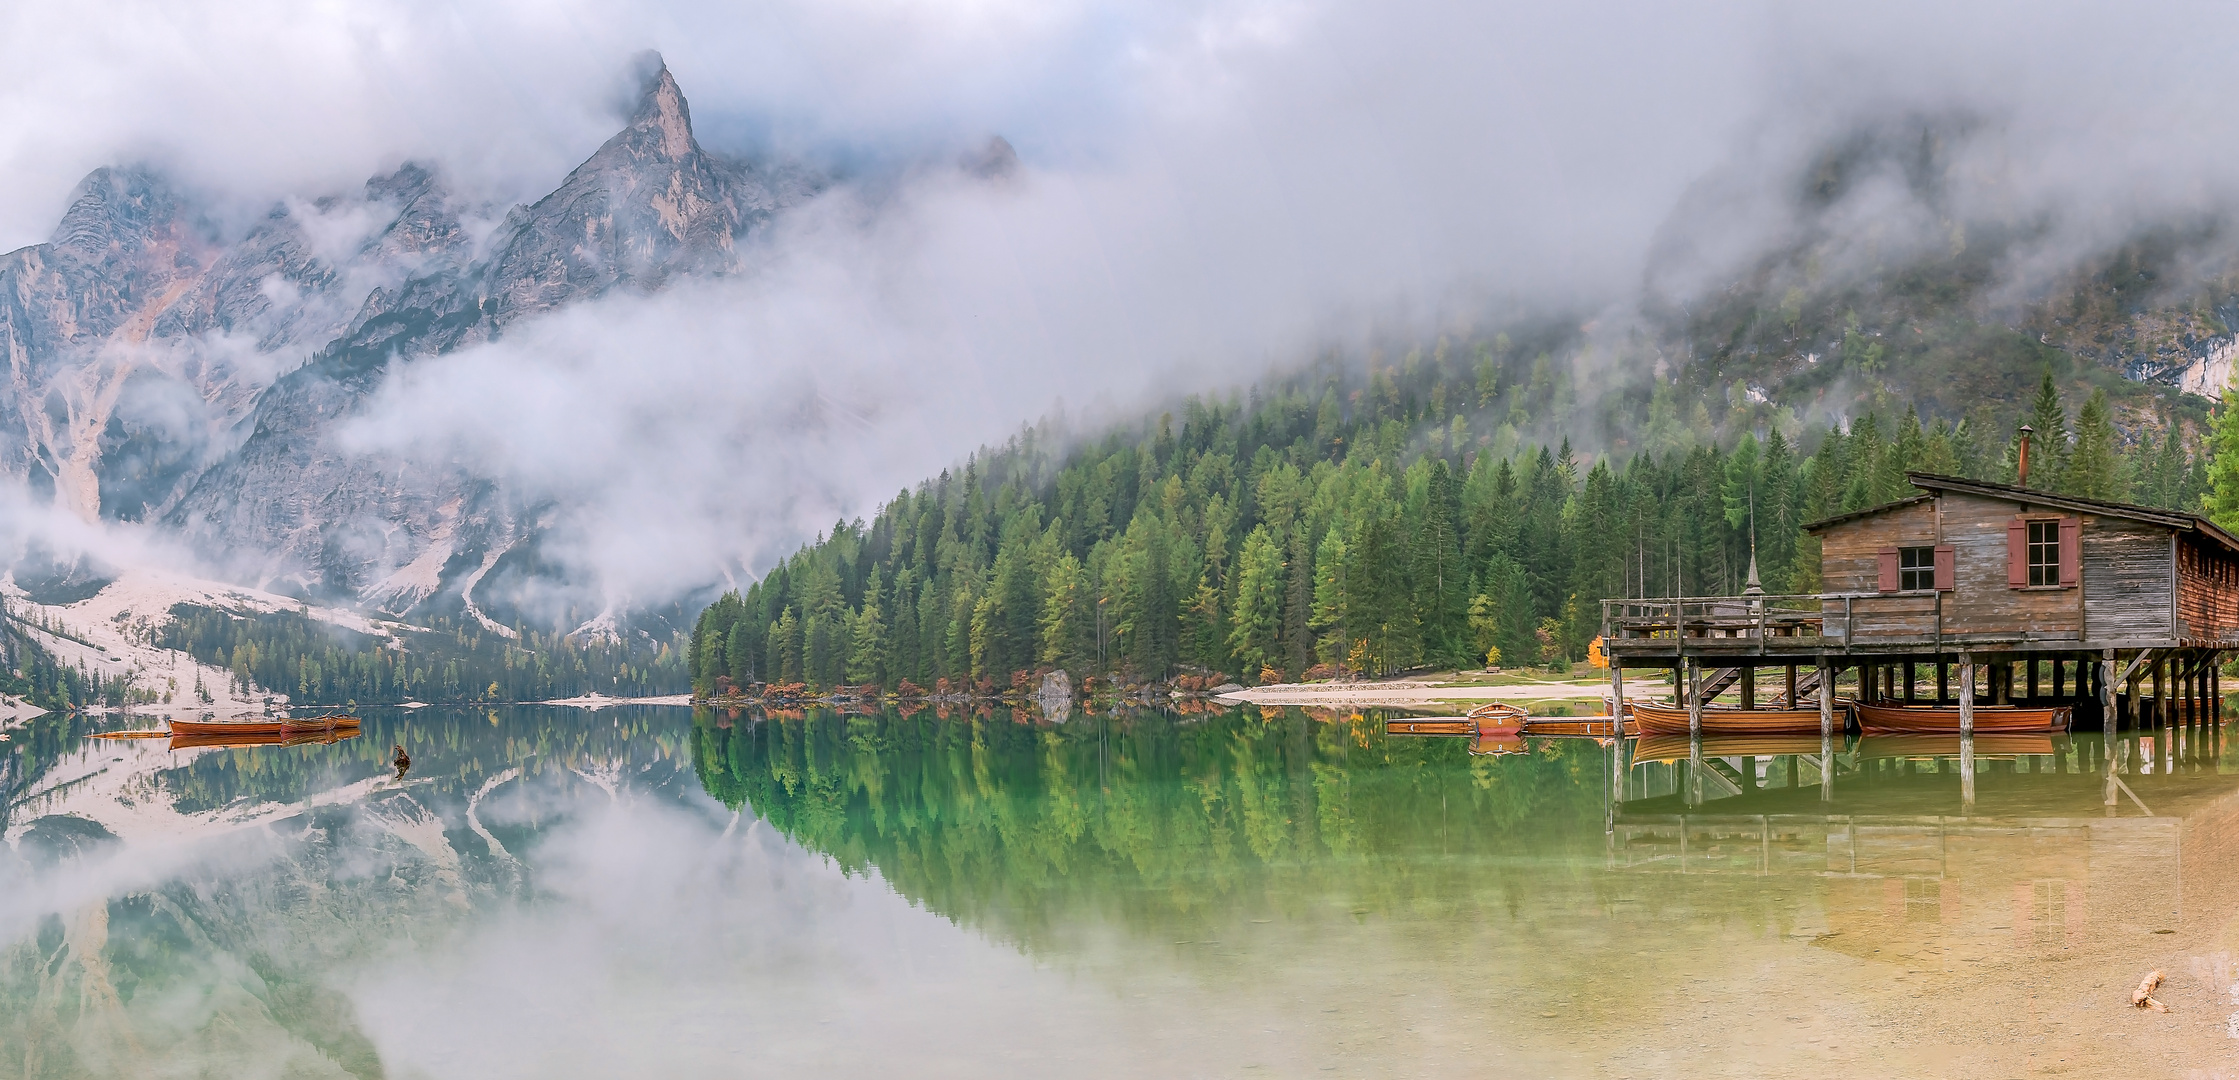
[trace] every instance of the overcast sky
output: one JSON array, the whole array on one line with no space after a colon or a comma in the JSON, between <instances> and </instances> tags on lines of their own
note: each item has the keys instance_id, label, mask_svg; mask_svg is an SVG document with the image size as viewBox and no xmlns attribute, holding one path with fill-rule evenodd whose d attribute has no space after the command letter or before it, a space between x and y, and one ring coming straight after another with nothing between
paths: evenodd
<instances>
[{"instance_id":1,"label":"overcast sky","mask_svg":"<svg viewBox=\"0 0 2239 1080\"><path fill-rule=\"evenodd\" d=\"M606 300L490 347L418 366L385 390L360 447L460 454L583 509L571 551L644 597L719 565L747 567L1064 402L1125 407L1176 391L1224 386L1380 327L1427 334L1472 320L1492 298L1592 311L1635 295L1651 248L1696 250L1680 285L1697 288L1794 223L1789 198L1807 152L1859 125L1923 116L1967 118L1949 204L1925 208L1867 186L1843 228L1935 234L1939 216L1986 214L2051 223L2044 249L2062 256L2118 240L2139 222L2221 210L2239 188L2239 75L2216 52L2239 28L2230 6L1891 3L1811 8L1734 0L1689 6L1649 3L1008 2L448 3L377 0L347 5L228 1L13 4L0 13L0 249L44 239L80 175L106 162L151 161L244 217L277 199L345 190L409 157L437 164L457 187L500 206L538 197L617 128L630 97L631 56L649 47L664 54L711 149L818 160L884 180L874 196L847 186L776 230L753 275L651 298ZM1017 183L993 189L929 167L997 133L1016 144L1025 167ZM643 546L645 509L692 507L655 548ZM472 403L506 391L539 404L496 424Z\"/></svg>"}]
</instances>

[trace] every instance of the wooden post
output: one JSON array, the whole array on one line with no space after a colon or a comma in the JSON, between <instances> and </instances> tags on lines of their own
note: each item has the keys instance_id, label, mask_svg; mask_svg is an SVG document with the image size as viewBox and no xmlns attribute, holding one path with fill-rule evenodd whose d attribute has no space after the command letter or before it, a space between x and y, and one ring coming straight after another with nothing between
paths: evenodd
<instances>
[{"instance_id":1,"label":"wooden post","mask_svg":"<svg viewBox=\"0 0 2239 1080\"><path fill-rule=\"evenodd\" d=\"M1903 698L1907 705L1916 703L1916 663L1909 659L1903 664L1902 690Z\"/></svg>"},{"instance_id":2,"label":"wooden post","mask_svg":"<svg viewBox=\"0 0 2239 1080\"><path fill-rule=\"evenodd\" d=\"M1939 656L1935 664L1936 672L1935 676L1936 686L1936 704L1941 705L1945 704L1950 700L1949 663Z\"/></svg>"},{"instance_id":3,"label":"wooden post","mask_svg":"<svg viewBox=\"0 0 2239 1080\"><path fill-rule=\"evenodd\" d=\"M2169 662L2166 652L2152 664L2152 717L2154 727L2158 729L2164 718L2165 708L2166 679Z\"/></svg>"},{"instance_id":4,"label":"wooden post","mask_svg":"<svg viewBox=\"0 0 2239 1080\"><path fill-rule=\"evenodd\" d=\"M2116 787L2113 749L2116 736L2114 681L2115 650L2109 649L2104 652L2099 668L2099 693L2103 716L2103 752L2106 768L2106 779L2104 787L2104 806L2115 807Z\"/></svg>"},{"instance_id":5,"label":"wooden post","mask_svg":"<svg viewBox=\"0 0 2239 1080\"><path fill-rule=\"evenodd\" d=\"M1785 701L1787 709L1794 710L1800 708L1800 702L1798 696L1798 665L1790 661L1785 667Z\"/></svg>"},{"instance_id":6,"label":"wooden post","mask_svg":"<svg viewBox=\"0 0 2239 1080\"><path fill-rule=\"evenodd\" d=\"M1823 654L1818 660L1819 680L1818 698L1821 732L1824 741L1833 734L1833 709L1835 670L1828 662Z\"/></svg>"},{"instance_id":7,"label":"wooden post","mask_svg":"<svg viewBox=\"0 0 2239 1080\"><path fill-rule=\"evenodd\" d=\"M1611 717L1613 728L1613 735L1621 740L1623 735L1622 721L1624 714L1624 701L1621 665L1616 656L1609 656L1611 684Z\"/></svg>"},{"instance_id":8,"label":"wooden post","mask_svg":"<svg viewBox=\"0 0 2239 1080\"><path fill-rule=\"evenodd\" d=\"M2026 696L2033 705L2039 696L2039 660L2034 654L2029 654L2023 662L2026 666Z\"/></svg>"},{"instance_id":9,"label":"wooden post","mask_svg":"<svg viewBox=\"0 0 2239 1080\"><path fill-rule=\"evenodd\" d=\"M1756 670L1753 665L1745 664L1740 670L1740 704L1742 709L1756 709Z\"/></svg>"},{"instance_id":10,"label":"wooden post","mask_svg":"<svg viewBox=\"0 0 2239 1080\"><path fill-rule=\"evenodd\" d=\"M1961 732L1963 736L1971 736L1973 730L1976 670L1971 653L1961 652L1960 657L1960 679L1959 704Z\"/></svg>"},{"instance_id":11,"label":"wooden post","mask_svg":"<svg viewBox=\"0 0 2239 1080\"><path fill-rule=\"evenodd\" d=\"M2063 661L2057 655L2050 661L2051 673L2051 692L2053 698L2058 699L2065 697L2063 679Z\"/></svg>"},{"instance_id":12,"label":"wooden post","mask_svg":"<svg viewBox=\"0 0 2239 1080\"><path fill-rule=\"evenodd\" d=\"M1686 660L1689 684L1687 695L1690 734L1691 738L1699 740L1702 726L1702 692L1701 663L1699 658L1690 657Z\"/></svg>"}]
</instances>

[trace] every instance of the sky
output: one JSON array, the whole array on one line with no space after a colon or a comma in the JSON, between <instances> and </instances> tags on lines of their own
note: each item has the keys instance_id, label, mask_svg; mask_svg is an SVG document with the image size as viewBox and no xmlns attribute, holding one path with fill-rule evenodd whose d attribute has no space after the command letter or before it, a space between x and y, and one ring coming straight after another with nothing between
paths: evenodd
<instances>
[{"instance_id":1,"label":"sky","mask_svg":"<svg viewBox=\"0 0 2239 1080\"><path fill-rule=\"evenodd\" d=\"M1827 227L1877 249L1946 236L1951 221L1983 216L2039 223L2042 236L2008 268L2018 283L2050 274L2152 222L2220 215L2239 191L2234 69L2216 58L2239 13L2211 5L1886 4L1812 9L1738 0L1684 6L1619 0L1557 5L1281 0L640 3L107 3L12 6L0 23L0 250L44 239L83 173L108 162L150 162L204 195L216 228L237 227L277 201L344 191L407 159L434 162L454 186L494 207L536 198L617 128L630 102L632 57L658 49L689 98L701 141L718 152L817 162L851 179L772 229L741 275L587 305L396 376L344 442L357 451L462 457L566 508L557 549L625 603L755 571L796 542L1044 415L1117 416L1194 391L1224 389L1325 350L1473 325L1491 305L1622 315L1645 291L1684 297L1716 286L1800 225L1794 192L1810 154L1860 129L1938 120L1957 133L1951 186L1929 205L1891 181L1867 185ZM1019 149L1021 172L1004 184L975 183L945 165L999 133ZM494 395L537 404L491 420Z\"/></svg>"}]
</instances>

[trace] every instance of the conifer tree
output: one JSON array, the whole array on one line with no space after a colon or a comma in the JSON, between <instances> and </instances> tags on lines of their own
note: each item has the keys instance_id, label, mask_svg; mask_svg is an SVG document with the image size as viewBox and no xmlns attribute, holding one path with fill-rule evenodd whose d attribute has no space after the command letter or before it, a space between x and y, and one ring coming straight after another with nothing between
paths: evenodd
<instances>
[{"instance_id":1,"label":"conifer tree","mask_svg":"<svg viewBox=\"0 0 2239 1080\"><path fill-rule=\"evenodd\" d=\"M2078 414L2075 443L2059 478L2058 490L2067 494L2112 501L2124 501L2128 496L2126 470L2118 455L2117 436L2112 423L2111 408L2105 390L2097 390L2089 397Z\"/></svg>"},{"instance_id":2,"label":"conifer tree","mask_svg":"<svg viewBox=\"0 0 2239 1080\"><path fill-rule=\"evenodd\" d=\"M2239 387L2226 387L2213 421L2207 464L2207 490L2203 503L2204 512L2214 523L2228 531L2239 531Z\"/></svg>"}]
</instances>

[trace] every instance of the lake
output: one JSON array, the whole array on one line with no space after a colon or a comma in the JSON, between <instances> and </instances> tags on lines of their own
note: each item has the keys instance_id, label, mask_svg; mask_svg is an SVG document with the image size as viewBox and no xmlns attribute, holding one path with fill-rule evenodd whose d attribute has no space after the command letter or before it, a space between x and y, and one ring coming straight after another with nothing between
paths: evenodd
<instances>
[{"instance_id":1,"label":"lake","mask_svg":"<svg viewBox=\"0 0 2239 1080\"><path fill-rule=\"evenodd\" d=\"M94 721L44 717L0 743L0 1077L1397 1076L2239 1076L2239 789L2214 738L2123 740L2126 795L2106 808L2095 736L1975 746L1975 802L1963 804L1955 741L1839 740L1832 790L1820 786L1817 745L1672 746L1387 736L1378 715L1284 709L1072 715L1060 724L1006 711L754 714L668 707L370 709L363 737L326 745L191 749L85 738ZM2158 967L2167 1014L2130 1008L2131 988ZM383 762L397 742L415 759L402 780Z\"/></svg>"}]
</instances>

